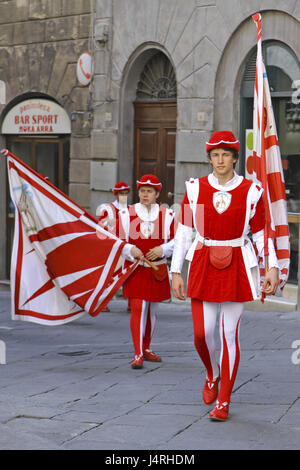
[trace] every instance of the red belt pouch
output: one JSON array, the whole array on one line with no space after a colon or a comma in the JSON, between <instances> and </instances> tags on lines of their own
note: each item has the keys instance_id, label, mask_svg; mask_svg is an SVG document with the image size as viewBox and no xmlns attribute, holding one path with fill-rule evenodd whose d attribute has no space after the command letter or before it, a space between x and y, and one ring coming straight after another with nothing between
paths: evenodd
<instances>
[{"instance_id":1,"label":"red belt pouch","mask_svg":"<svg viewBox=\"0 0 300 470\"><path fill-rule=\"evenodd\" d=\"M153 269L152 270L154 276L157 281L161 281L165 280L168 276L168 270L166 264L164 263L165 264L157 265L158 269L158 271L157 271Z\"/></svg>"},{"instance_id":2,"label":"red belt pouch","mask_svg":"<svg viewBox=\"0 0 300 470\"><path fill-rule=\"evenodd\" d=\"M231 246L210 246L209 249L209 258L212 265L217 269L224 269L231 265L232 260L232 256L233 250Z\"/></svg>"}]
</instances>

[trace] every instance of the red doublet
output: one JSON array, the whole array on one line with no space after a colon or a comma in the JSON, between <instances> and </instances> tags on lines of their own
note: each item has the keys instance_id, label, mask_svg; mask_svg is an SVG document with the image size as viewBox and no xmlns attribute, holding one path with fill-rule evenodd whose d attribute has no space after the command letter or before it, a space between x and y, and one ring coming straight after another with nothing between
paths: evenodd
<instances>
[{"instance_id":1,"label":"red doublet","mask_svg":"<svg viewBox=\"0 0 300 470\"><path fill-rule=\"evenodd\" d=\"M128 279L123 286L123 296L126 298L140 299L152 302L160 302L169 299L171 295L169 278L167 269L165 264L166 276L162 281L156 279L152 268L139 265ZM136 211L135 205L129 207L130 224L128 242L129 243L138 247L145 255L149 250L166 242L165 232L166 226L167 209L163 207L159 207L158 213L158 217L150 223L151 230L151 234L148 238L142 234L141 225L146 222L140 218ZM173 216L170 228L169 239L174 238L173 227ZM125 267L131 263L129 261L125 261ZM120 223L123 221L120 217ZM120 230L120 235L122 234Z\"/></svg>"},{"instance_id":2,"label":"red doublet","mask_svg":"<svg viewBox=\"0 0 300 470\"><path fill-rule=\"evenodd\" d=\"M217 269L209 261L209 247L205 246L198 242L190 267L189 273L187 295L188 297L210 302L224 302L228 301L241 302L253 300L253 296L243 256L241 247L233 247L233 253L231 265L224 269ZM219 191L209 184L208 177L199 178L199 190L196 221L201 221L203 236L215 240L232 240L241 237L244 231L247 211L247 196L252 183L244 178L238 186L226 192L231 195L230 203L227 209L220 213L215 209L213 202L214 193ZM250 220L250 227L253 234L264 228L264 211L262 197L257 204L255 214ZM182 203L190 205L186 194Z\"/></svg>"},{"instance_id":3,"label":"red doublet","mask_svg":"<svg viewBox=\"0 0 300 470\"><path fill-rule=\"evenodd\" d=\"M101 211L98 220L98 224L115 234L117 237L121 237L120 233L119 232L119 221L118 223L119 216L119 212L121 209L118 202L116 201L113 203L103 204L101 207ZM129 206L126 207L129 208Z\"/></svg>"}]
</instances>

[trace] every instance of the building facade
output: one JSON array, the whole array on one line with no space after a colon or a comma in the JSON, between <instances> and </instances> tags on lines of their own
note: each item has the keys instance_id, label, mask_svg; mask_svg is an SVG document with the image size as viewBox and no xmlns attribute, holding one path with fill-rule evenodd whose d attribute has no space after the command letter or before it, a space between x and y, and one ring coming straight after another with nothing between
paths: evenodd
<instances>
[{"instance_id":1,"label":"building facade","mask_svg":"<svg viewBox=\"0 0 300 470\"><path fill-rule=\"evenodd\" d=\"M271 89L287 186L287 193L293 237L291 282L297 283L300 198L299 192L300 148L300 4L295 0L89 0L9 0L0 4L0 77L1 145L27 161L42 173L47 172L50 178L74 200L95 215L98 204L113 199L111 189L118 179L126 180L133 188L131 196L135 201L135 182L143 173L154 172L164 181L161 202L170 205L179 203L184 193L184 181L190 177L207 175L210 170L204 146L213 130L231 128L241 141L239 172L247 174L245 159L251 148L252 113L256 50L256 28L251 16L259 10L262 15L263 52ZM0 278L7 278L13 215L6 186L5 161L1 160L1 219L7 221L0 227ZM88 87L79 84L76 75L77 58L86 50L91 54L94 62L94 74ZM57 110L40 119L44 127L35 128L27 126L25 114L26 106L57 106ZM54 121L61 115L59 127L46 130ZM9 119L21 126L8 126Z\"/></svg>"}]
</instances>

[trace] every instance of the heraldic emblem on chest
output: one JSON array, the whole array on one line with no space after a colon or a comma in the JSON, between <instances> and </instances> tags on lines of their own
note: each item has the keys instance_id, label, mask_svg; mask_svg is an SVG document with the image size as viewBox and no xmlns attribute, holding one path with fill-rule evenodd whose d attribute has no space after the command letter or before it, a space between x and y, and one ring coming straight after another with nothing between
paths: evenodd
<instances>
[{"instance_id":1,"label":"heraldic emblem on chest","mask_svg":"<svg viewBox=\"0 0 300 470\"><path fill-rule=\"evenodd\" d=\"M230 205L232 196L230 193L223 191L218 191L213 194L213 204L218 213L220 214L227 210Z\"/></svg>"},{"instance_id":2,"label":"heraldic emblem on chest","mask_svg":"<svg viewBox=\"0 0 300 470\"><path fill-rule=\"evenodd\" d=\"M153 222L143 221L140 226L140 230L142 234L145 238L150 238L154 231L154 224Z\"/></svg>"}]
</instances>

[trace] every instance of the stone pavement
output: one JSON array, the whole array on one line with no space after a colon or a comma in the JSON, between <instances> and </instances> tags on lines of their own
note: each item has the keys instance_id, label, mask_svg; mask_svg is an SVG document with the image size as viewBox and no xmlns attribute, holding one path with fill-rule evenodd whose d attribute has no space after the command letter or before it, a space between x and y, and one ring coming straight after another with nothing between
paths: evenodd
<instances>
[{"instance_id":1,"label":"stone pavement","mask_svg":"<svg viewBox=\"0 0 300 470\"><path fill-rule=\"evenodd\" d=\"M0 450L15 450L105 450L109 456L113 451L130 450L171 451L223 449L266 450L300 448L300 312L285 313L245 311L241 323L241 361L232 397L229 420L224 423L210 421L208 414L211 408L202 404L201 395L205 374L194 348L190 308L188 303L162 303L152 346L154 351L162 355L164 361L159 364L147 362L142 370L132 370L129 365L133 355L129 326L130 315L126 311L126 302L122 299L111 301L111 313L103 313L96 318L87 316L63 326L45 326L19 321L11 321L9 314L10 306L9 291L0 291L0 339L6 344L6 364L0 364Z\"/></svg>"}]
</instances>

